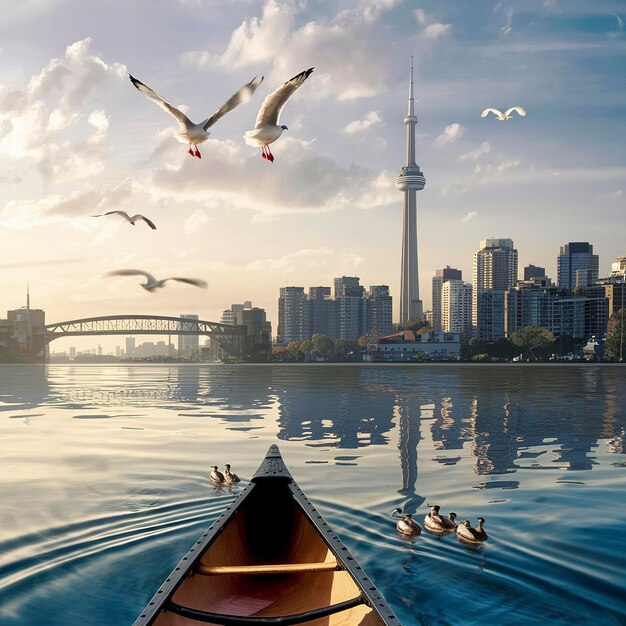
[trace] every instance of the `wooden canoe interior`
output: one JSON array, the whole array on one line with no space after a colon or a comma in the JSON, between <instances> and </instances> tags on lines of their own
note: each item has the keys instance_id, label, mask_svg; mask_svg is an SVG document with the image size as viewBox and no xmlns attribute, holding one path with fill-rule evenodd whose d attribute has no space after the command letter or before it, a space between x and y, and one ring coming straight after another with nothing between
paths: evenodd
<instances>
[{"instance_id":1,"label":"wooden canoe interior","mask_svg":"<svg viewBox=\"0 0 626 626\"><path fill-rule=\"evenodd\" d=\"M276 617L302 613L359 597L362 593L348 572L335 569L336 558L294 498L287 483L275 484L271 480L258 482L220 533L199 558L171 597L175 604L206 612L251 617ZM305 622L307 626L384 626L384 621L364 603L331 615ZM152 623L156 626L197 626L200 622L163 609Z\"/></svg>"}]
</instances>

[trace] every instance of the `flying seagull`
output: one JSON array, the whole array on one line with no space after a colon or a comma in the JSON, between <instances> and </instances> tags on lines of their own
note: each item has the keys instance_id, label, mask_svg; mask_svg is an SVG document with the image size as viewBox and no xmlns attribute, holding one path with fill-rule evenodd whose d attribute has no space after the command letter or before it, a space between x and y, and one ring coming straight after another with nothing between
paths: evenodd
<instances>
[{"instance_id":1,"label":"flying seagull","mask_svg":"<svg viewBox=\"0 0 626 626\"><path fill-rule=\"evenodd\" d=\"M284 130L288 130L287 125L279 125L279 117L283 108L290 97L304 82L315 68L309 68L290 79L272 93L267 96L260 107L257 117L254 130L247 131L244 136L246 144L262 148L262 157L273 163L274 157L268 145L277 140Z\"/></svg>"},{"instance_id":2,"label":"flying seagull","mask_svg":"<svg viewBox=\"0 0 626 626\"><path fill-rule=\"evenodd\" d=\"M145 271L132 269L123 269L106 273L107 276L131 276L135 275L144 276L148 282L140 284L143 288L149 291L163 287L168 280L173 280L192 285L197 287L206 288L207 284L204 280L179 277L172 277L160 280L158 280L152 275Z\"/></svg>"},{"instance_id":3,"label":"flying seagull","mask_svg":"<svg viewBox=\"0 0 626 626\"><path fill-rule=\"evenodd\" d=\"M135 225L135 221L141 220L145 221L151 229L156 229L155 224L150 220L144 216L140 214L129 216L126 212L119 210L115 211L110 211L103 214L95 215L91 217L98 217L110 215L115 214L119 215L132 225Z\"/></svg>"},{"instance_id":4,"label":"flying seagull","mask_svg":"<svg viewBox=\"0 0 626 626\"><path fill-rule=\"evenodd\" d=\"M526 116L526 111L522 107L518 106L513 106L506 110L504 114L500 111L496 109L492 108L487 108L481 111L481 117L485 117L491 112L495 114L497 120L502 121L511 119L511 113L516 112L521 116Z\"/></svg>"},{"instance_id":5,"label":"flying seagull","mask_svg":"<svg viewBox=\"0 0 626 626\"><path fill-rule=\"evenodd\" d=\"M150 100L172 115L179 122L179 131L175 134L180 142L189 144L188 154L201 158L197 145L207 140L210 134L207 130L224 115L241 103L248 100L263 80L263 76L255 78L230 97L212 116L195 125L184 113L170 104L150 88L129 74L130 80L134 86Z\"/></svg>"}]
</instances>

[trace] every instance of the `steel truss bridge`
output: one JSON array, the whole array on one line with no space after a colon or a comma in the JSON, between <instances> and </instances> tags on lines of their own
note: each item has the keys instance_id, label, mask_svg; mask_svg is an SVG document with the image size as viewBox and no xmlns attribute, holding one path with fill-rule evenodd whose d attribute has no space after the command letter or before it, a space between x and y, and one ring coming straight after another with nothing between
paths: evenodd
<instances>
[{"instance_id":1,"label":"steel truss bridge","mask_svg":"<svg viewBox=\"0 0 626 626\"><path fill-rule=\"evenodd\" d=\"M221 348L229 354L235 356L240 356L244 354L246 346L247 327L230 325L208 321L166 316L142 315L116 315L87 318L56 323L46 325L40 346L34 346L36 354L53 340L64 337L95 335L156 335L203 335L214 338Z\"/></svg>"}]
</instances>

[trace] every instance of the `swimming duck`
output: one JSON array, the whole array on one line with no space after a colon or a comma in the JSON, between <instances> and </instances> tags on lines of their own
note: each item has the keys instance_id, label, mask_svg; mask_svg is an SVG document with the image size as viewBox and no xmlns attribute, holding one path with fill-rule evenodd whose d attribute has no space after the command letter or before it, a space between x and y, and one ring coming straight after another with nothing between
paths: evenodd
<instances>
[{"instance_id":1,"label":"swimming duck","mask_svg":"<svg viewBox=\"0 0 626 626\"><path fill-rule=\"evenodd\" d=\"M465 520L457 526L456 531L457 536L461 539L472 542L478 542L486 540L488 536L483 527L485 522L484 518L478 518L478 524L477 528L472 528L469 520Z\"/></svg>"},{"instance_id":2,"label":"swimming duck","mask_svg":"<svg viewBox=\"0 0 626 626\"><path fill-rule=\"evenodd\" d=\"M223 474L222 473L218 471L218 467L217 465L213 465L212 467L211 465L211 471L209 476L210 480L214 482L215 483L223 483L225 482L225 478Z\"/></svg>"},{"instance_id":3,"label":"swimming duck","mask_svg":"<svg viewBox=\"0 0 626 626\"><path fill-rule=\"evenodd\" d=\"M439 513L440 508L438 505L434 505L424 519L424 525L427 530L437 533L450 531L456 529L456 524L455 522L456 514L451 512L450 517L441 516Z\"/></svg>"},{"instance_id":4,"label":"swimming duck","mask_svg":"<svg viewBox=\"0 0 626 626\"><path fill-rule=\"evenodd\" d=\"M230 467L232 467L228 464L225 464L224 477L225 482L228 483L235 483L240 482L240 479L237 474L231 472Z\"/></svg>"},{"instance_id":5,"label":"swimming duck","mask_svg":"<svg viewBox=\"0 0 626 626\"><path fill-rule=\"evenodd\" d=\"M392 516L399 519L396 525L398 532L406 536L415 536L421 534L421 528L412 518L411 514L404 514L400 508L397 508L392 511Z\"/></svg>"}]
</instances>

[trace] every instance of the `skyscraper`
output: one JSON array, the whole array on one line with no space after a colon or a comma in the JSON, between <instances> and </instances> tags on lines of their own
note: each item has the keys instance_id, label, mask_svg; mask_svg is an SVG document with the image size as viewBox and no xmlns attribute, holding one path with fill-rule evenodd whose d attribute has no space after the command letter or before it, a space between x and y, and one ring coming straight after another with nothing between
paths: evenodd
<instances>
[{"instance_id":1,"label":"skyscraper","mask_svg":"<svg viewBox=\"0 0 626 626\"><path fill-rule=\"evenodd\" d=\"M402 260L401 273L400 308L400 324L414 318L423 318L422 304L419 294L417 231L417 214L416 191L424 189L426 180L415 160L415 128L417 121L414 111L413 58L411 62L408 108L408 113L404 120L407 132L407 164L402 168L401 173L396 180L396 187L404 194L403 205Z\"/></svg>"},{"instance_id":2,"label":"skyscraper","mask_svg":"<svg viewBox=\"0 0 626 626\"><path fill-rule=\"evenodd\" d=\"M181 357L194 355L199 356L199 335L195 334L196 335L178 335L178 355ZM181 322L179 325L180 330L196 330L197 324ZM180 319L199 320L199 316L196 314L181 314Z\"/></svg>"},{"instance_id":3,"label":"skyscraper","mask_svg":"<svg viewBox=\"0 0 626 626\"><path fill-rule=\"evenodd\" d=\"M285 345L292 341L302 341L309 338L305 336L305 307L306 299L303 287L288 286L280 289L280 293L278 307L278 319L277 344Z\"/></svg>"},{"instance_id":4,"label":"skyscraper","mask_svg":"<svg viewBox=\"0 0 626 626\"><path fill-rule=\"evenodd\" d=\"M436 270L435 275L432 279L432 327L435 332L440 332L442 329L442 290L444 282L448 280L462 280L462 271L446 265L446 268Z\"/></svg>"},{"instance_id":5,"label":"skyscraper","mask_svg":"<svg viewBox=\"0 0 626 626\"><path fill-rule=\"evenodd\" d=\"M447 332L460 333L464 339L472 335L472 285L459 279L448 279L443 283L441 293L441 318L440 330Z\"/></svg>"},{"instance_id":6,"label":"skyscraper","mask_svg":"<svg viewBox=\"0 0 626 626\"><path fill-rule=\"evenodd\" d=\"M593 246L587 242L570 242L560 248L560 253L557 262L557 281L558 287L570 290L570 291L577 287L583 287L593 284L598 280L599 270L599 256L593 254Z\"/></svg>"},{"instance_id":7,"label":"skyscraper","mask_svg":"<svg viewBox=\"0 0 626 626\"><path fill-rule=\"evenodd\" d=\"M315 334L323 334L334 340L337 338L337 322L336 301L331 298L331 287L318 286L309 288L306 304L307 308L307 327L306 332L307 338L311 337Z\"/></svg>"},{"instance_id":8,"label":"skyscraper","mask_svg":"<svg viewBox=\"0 0 626 626\"><path fill-rule=\"evenodd\" d=\"M505 304L506 292L517 283L518 267L518 254L511 239L507 238L494 238L481 241L480 250L474 253L473 268L473 287L472 322L476 329L476 335L480 340L495 341L505 335Z\"/></svg>"},{"instance_id":9,"label":"skyscraper","mask_svg":"<svg viewBox=\"0 0 626 626\"><path fill-rule=\"evenodd\" d=\"M545 277L545 268L537 266L530 264L524 268L524 280L526 281L530 280L534 278L540 278Z\"/></svg>"},{"instance_id":10,"label":"skyscraper","mask_svg":"<svg viewBox=\"0 0 626 626\"><path fill-rule=\"evenodd\" d=\"M379 285L377 286L370 286L370 291L366 294L367 314L367 318L362 333L367 334L371 331L380 337L387 335L392 331L392 299L387 285Z\"/></svg>"},{"instance_id":11,"label":"skyscraper","mask_svg":"<svg viewBox=\"0 0 626 626\"><path fill-rule=\"evenodd\" d=\"M334 291L338 316L337 321L337 334L338 338L348 341L357 341L363 333L364 322L366 318L366 304L363 297L364 293L364 287L360 285L358 277L344 277L334 279Z\"/></svg>"}]
</instances>

